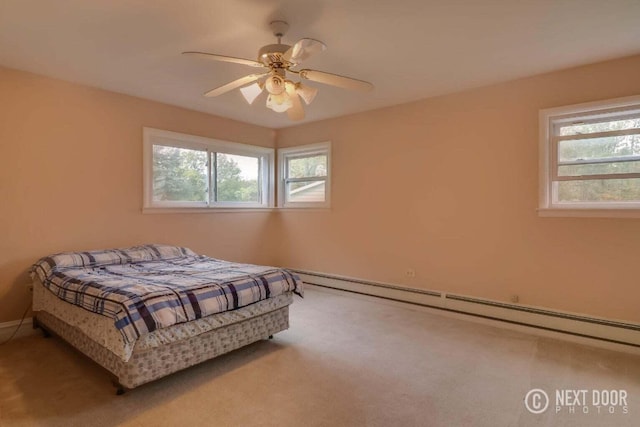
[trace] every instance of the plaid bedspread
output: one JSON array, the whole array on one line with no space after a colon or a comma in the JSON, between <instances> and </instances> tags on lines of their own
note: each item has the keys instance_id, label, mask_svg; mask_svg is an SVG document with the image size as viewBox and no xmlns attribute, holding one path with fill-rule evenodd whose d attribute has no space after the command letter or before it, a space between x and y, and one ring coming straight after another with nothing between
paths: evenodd
<instances>
[{"instance_id":1,"label":"plaid bedspread","mask_svg":"<svg viewBox=\"0 0 640 427\"><path fill-rule=\"evenodd\" d=\"M161 328L245 306L290 291L303 295L302 283L299 277L286 269L228 262L199 255L186 248L163 245L145 245L131 248L99 251L62 253L42 258L30 269L32 277L38 277L45 287L63 300L93 312L114 318L115 328L119 329L127 342L133 342L142 335Z\"/></svg>"}]
</instances>

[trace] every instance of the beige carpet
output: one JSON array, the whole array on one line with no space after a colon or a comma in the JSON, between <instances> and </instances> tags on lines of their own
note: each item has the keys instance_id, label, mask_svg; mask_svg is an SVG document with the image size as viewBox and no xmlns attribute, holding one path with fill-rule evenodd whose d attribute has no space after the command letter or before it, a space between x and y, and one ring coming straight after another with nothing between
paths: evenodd
<instances>
[{"instance_id":1,"label":"beige carpet","mask_svg":"<svg viewBox=\"0 0 640 427\"><path fill-rule=\"evenodd\" d=\"M0 426L396 426L491 426L540 425L609 426L640 425L640 357L591 348L499 329L359 297L309 289L304 300L296 299L291 312L291 329L277 335L274 340L260 342L116 397L106 372L56 338L45 339L38 335L22 338L0 347ZM628 394L628 415L618 408L615 414L584 412L580 406L574 415L565 410L555 414L554 398L555 389L624 389ZM540 388L551 394L551 408L539 415L529 414L522 401L531 388Z\"/></svg>"}]
</instances>

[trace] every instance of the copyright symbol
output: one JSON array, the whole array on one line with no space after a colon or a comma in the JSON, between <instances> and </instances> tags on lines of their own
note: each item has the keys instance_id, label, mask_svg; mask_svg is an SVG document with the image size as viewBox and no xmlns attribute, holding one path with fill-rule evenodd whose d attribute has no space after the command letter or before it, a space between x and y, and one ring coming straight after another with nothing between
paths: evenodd
<instances>
[{"instance_id":1,"label":"copyright symbol","mask_svg":"<svg viewBox=\"0 0 640 427\"><path fill-rule=\"evenodd\" d=\"M542 413L548 409L549 403L549 398L547 394L544 390L538 389L531 389L526 395L524 400L525 406L529 412L534 414L538 414Z\"/></svg>"}]
</instances>

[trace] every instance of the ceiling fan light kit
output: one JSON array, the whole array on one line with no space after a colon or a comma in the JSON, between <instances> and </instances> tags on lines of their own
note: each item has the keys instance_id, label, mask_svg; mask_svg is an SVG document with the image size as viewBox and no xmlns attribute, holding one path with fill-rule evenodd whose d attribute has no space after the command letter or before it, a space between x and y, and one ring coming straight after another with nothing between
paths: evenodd
<instances>
[{"instance_id":1,"label":"ceiling fan light kit","mask_svg":"<svg viewBox=\"0 0 640 427\"><path fill-rule=\"evenodd\" d=\"M246 59L208 53L189 51L182 54L202 57L219 61L235 63L260 68L262 72L251 74L206 92L204 96L211 97L218 96L234 89L239 88L246 101L250 104L265 90L268 94L265 106L276 112L286 112L291 120L302 120L305 115L301 99L308 105L312 102L318 92L317 88L305 85L300 82L295 82L287 78L287 73L296 75L302 79L352 90L363 91L370 91L373 87L372 83L347 77L320 71L307 69L296 70L295 67L311 56L326 49L326 45L320 41L308 38L301 39L292 46L280 43L289 26L287 22L281 21L274 21L270 24L274 35L277 39L277 44L267 45L259 49L257 61Z\"/></svg>"}]
</instances>

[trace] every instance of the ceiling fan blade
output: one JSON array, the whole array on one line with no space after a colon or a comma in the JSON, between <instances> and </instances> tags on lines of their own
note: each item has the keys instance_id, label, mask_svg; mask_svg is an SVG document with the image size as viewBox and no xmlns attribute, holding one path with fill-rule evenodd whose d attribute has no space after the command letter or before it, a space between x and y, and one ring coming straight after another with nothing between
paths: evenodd
<instances>
[{"instance_id":1,"label":"ceiling fan blade","mask_svg":"<svg viewBox=\"0 0 640 427\"><path fill-rule=\"evenodd\" d=\"M220 61L227 62L235 63L254 67L263 68L264 66L263 64L256 61L247 59L239 58L229 56L193 51L188 51L186 52L182 52L183 55L187 55L192 56Z\"/></svg>"},{"instance_id":2,"label":"ceiling fan blade","mask_svg":"<svg viewBox=\"0 0 640 427\"><path fill-rule=\"evenodd\" d=\"M296 121L304 119L305 113L300 97L296 92L295 84L288 82L286 85L286 91L291 101L291 106L287 110L287 114L290 120Z\"/></svg>"},{"instance_id":3,"label":"ceiling fan blade","mask_svg":"<svg viewBox=\"0 0 640 427\"><path fill-rule=\"evenodd\" d=\"M368 82L347 77L315 70L304 69L299 71L299 74L301 78L321 83L335 86L351 90L364 91L362 92L373 90L373 85Z\"/></svg>"},{"instance_id":4,"label":"ceiling fan blade","mask_svg":"<svg viewBox=\"0 0 640 427\"><path fill-rule=\"evenodd\" d=\"M303 120L305 116L305 112L299 97L298 95L294 95L291 99L293 105L287 110L287 114L290 120L295 121Z\"/></svg>"},{"instance_id":5,"label":"ceiling fan blade","mask_svg":"<svg viewBox=\"0 0 640 427\"><path fill-rule=\"evenodd\" d=\"M326 45L322 42L314 39L304 38L297 42L286 51L283 56L285 60L294 64L299 64L309 57L326 49Z\"/></svg>"},{"instance_id":6,"label":"ceiling fan blade","mask_svg":"<svg viewBox=\"0 0 640 427\"><path fill-rule=\"evenodd\" d=\"M244 86L257 80L263 76L268 73L263 73L261 74L254 74L248 75L233 81L224 85L211 90L205 93L204 96L208 97L212 97L220 95L225 93L236 88Z\"/></svg>"}]
</instances>

